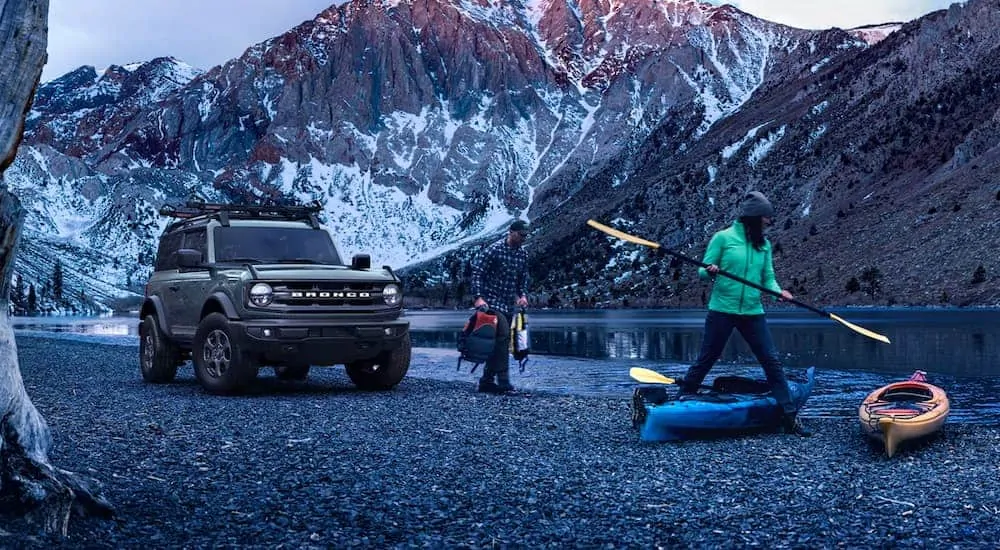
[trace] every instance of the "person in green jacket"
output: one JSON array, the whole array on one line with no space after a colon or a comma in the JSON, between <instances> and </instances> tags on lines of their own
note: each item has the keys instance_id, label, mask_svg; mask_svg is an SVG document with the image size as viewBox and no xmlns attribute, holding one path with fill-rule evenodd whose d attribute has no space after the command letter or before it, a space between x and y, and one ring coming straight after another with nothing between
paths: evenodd
<instances>
[{"instance_id":1,"label":"person in green jacket","mask_svg":"<svg viewBox=\"0 0 1000 550\"><path fill-rule=\"evenodd\" d=\"M773 266L772 245L764 235L764 229L773 222L774 208L766 196L753 190L742 201L738 220L731 226L714 234L710 241L703 260L707 267L699 269L699 275L704 279L714 280L706 318L701 350L697 359L679 383L681 395L695 393L723 351L733 330L737 330L747 343L763 368L773 394L783 409L782 426L786 432L806 436L812 435L798 419L796 408L790 397L787 379L767 325L761 301L761 291L726 277L715 277L720 270L728 272L759 284L781 295L784 300L793 298L792 294L778 285Z\"/></svg>"}]
</instances>

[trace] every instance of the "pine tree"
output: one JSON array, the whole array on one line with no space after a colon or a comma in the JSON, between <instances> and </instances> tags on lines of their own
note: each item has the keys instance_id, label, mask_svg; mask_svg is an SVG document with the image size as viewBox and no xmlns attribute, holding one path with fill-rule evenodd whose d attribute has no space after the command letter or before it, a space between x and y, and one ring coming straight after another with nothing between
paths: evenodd
<instances>
[{"instance_id":1,"label":"pine tree","mask_svg":"<svg viewBox=\"0 0 1000 550\"><path fill-rule=\"evenodd\" d=\"M21 274L17 273L14 278L14 284L13 286L11 300L14 305L22 308L24 304L24 293L23 280Z\"/></svg>"},{"instance_id":2,"label":"pine tree","mask_svg":"<svg viewBox=\"0 0 1000 550\"><path fill-rule=\"evenodd\" d=\"M882 272L876 267L869 267L862 272L860 279L861 282L865 283L863 287L864 292L869 295L870 298L874 299L881 291L881 282Z\"/></svg>"},{"instance_id":3,"label":"pine tree","mask_svg":"<svg viewBox=\"0 0 1000 550\"><path fill-rule=\"evenodd\" d=\"M34 284L29 284L29 287L27 299L27 309L28 313L35 313L37 310L37 299Z\"/></svg>"},{"instance_id":4,"label":"pine tree","mask_svg":"<svg viewBox=\"0 0 1000 550\"><path fill-rule=\"evenodd\" d=\"M853 293L859 291L861 288L859 281L856 277L852 277L845 286L845 290L849 293Z\"/></svg>"},{"instance_id":5,"label":"pine tree","mask_svg":"<svg viewBox=\"0 0 1000 550\"><path fill-rule=\"evenodd\" d=\"M53 275L52 286L54 298L58 301L62 299L63 283L63 272L60 260L56 259Z\"/></svg>"}]
</instances>

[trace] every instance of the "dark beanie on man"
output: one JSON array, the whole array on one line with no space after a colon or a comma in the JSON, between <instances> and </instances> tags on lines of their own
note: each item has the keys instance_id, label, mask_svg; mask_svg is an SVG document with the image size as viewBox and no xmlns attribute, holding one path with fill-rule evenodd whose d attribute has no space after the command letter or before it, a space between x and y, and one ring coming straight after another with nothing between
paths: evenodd
<instances>
[{"instance_id":1,"label":"dark beanie on man","mask_svg":"<svg viewBox=\"0 0 1000 550\"><path fill-rule=\"evenodd\" d=\"M758 191L751 191L745 197L740 209L740 217L749 217L753 216L774 217L774 209L772 205L765 195Z\"/></svg>"},{"instance_id":2,"label":"dark beanie on man","mask_svg":"<svg viewBox=\"0 0 1000 550\"><path fill-rule=\"evenodd\" d=\"M510 226L509 231L514 232L525 232L529 231L529 227L528 223L522 220L515 220Z\"/></svg>"}]
</instances>

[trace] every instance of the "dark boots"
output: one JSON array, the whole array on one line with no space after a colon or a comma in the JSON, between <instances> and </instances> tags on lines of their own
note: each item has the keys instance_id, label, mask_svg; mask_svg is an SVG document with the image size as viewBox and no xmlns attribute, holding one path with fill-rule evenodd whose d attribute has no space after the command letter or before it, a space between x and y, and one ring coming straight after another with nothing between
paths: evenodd
<instances>
[{"instance_id":1,"label":"dark boots","mask_svg":"<svg viewBox=\"0 0 1000 550\"><path fill-rule=\"evenodd\" d=\"M499 388L496 383L488 380L480 380L478 384L477 391L481 393L492 393L494 394L499 393Z\"/></svg>"},{"instance_id":2,"label":"dark boots","mask_svg":"<svg viewBox=\"0 0 1000 550\"><path fill-rule=\"evenodd\" d=\"M516 393L515 388L509 382L504 382L496 383L489 380L483 380L481 379L476 390L481 393L502 394L511 394Z\"/></svg>"},{"instance_id":3,"label":"dark boots","mask_svg":"<svg viewBox=\"0 0 1000 550\"><path fill-rule=\"evenodd\" d=\"M782 419L781 426L784 433L797 435L801 437L810 437L813 433L811 430L804 426L796 414L786 414Z\"/></svg>"},{"instance_id":4,"label":"dark boots","mask_svg":"<svg viewBox=\"0 0 1000 550\"><path fill-rule=\"evenodd\" d=\"M675 399L681 401L692 398L697 396L699 388L697 385L693 388L685 385L683 379L679 379L677 383L677 393Z\"/></svg>"}]
</instances>

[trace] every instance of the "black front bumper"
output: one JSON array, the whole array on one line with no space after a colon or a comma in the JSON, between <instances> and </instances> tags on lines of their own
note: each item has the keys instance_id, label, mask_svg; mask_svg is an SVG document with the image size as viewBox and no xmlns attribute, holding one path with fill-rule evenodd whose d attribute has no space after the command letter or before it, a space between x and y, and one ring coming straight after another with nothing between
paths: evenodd
<instances>
[{"instance_id":1,"label":"black front bumper","mask_svg":"<svg viewBox=\"0 0 1000 550\"><path fill-rule=\"evenodd\" d=\"M384 352L390 352L401 348L409 333L409 321L398 320L385 322L349 324L335 322L283 320L232 321L233 333L239 335L242 350L249 355L256 356L265 363L282 364L333 365L373 359Z\"/></svg>"}]
</instances>

